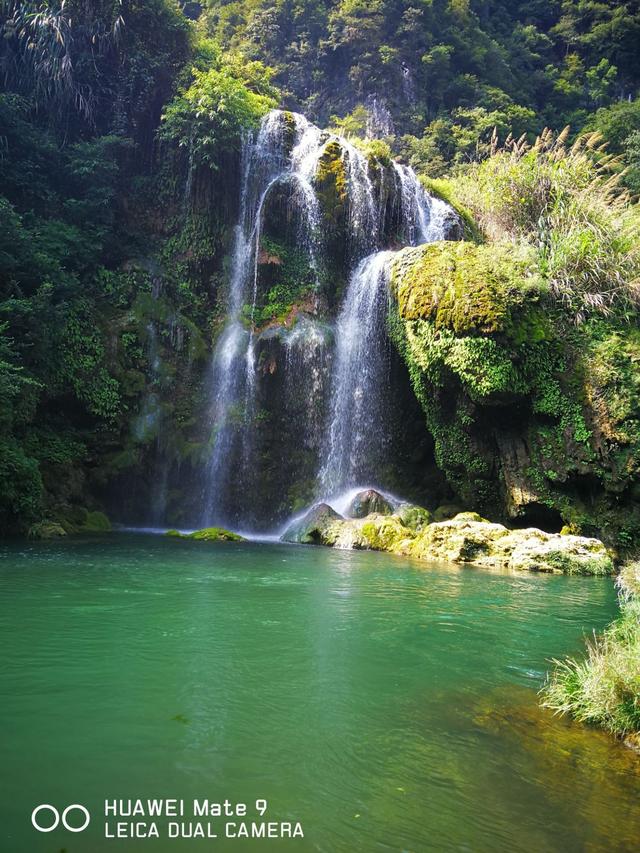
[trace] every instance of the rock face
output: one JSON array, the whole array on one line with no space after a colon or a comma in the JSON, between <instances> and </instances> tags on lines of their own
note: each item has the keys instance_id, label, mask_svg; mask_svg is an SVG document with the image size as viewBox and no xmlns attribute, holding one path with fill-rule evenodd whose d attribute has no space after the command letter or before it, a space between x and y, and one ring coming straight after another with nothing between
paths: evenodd
<instances>
[{"instance_id":1,"label":"rock face","mask_svg":"<svg viewBox=\"0 0 640 853\"><path fill-rule=\"evenodd\" d=\"M415 519L417 507L405 507L405 520L401 513L388 515L373 513L361 519L342 518L326 504L318 504L285 532L283 541L331 546L340 549L364 549L385 551L429 561L442 560L485 567L585 575L608 575L614 572L613 561L603 543L596 539L570 535L550 534L535 528L510 530L501 524L489 522L474 512L460 513L448 521L425 523L412 527L405 522Z\"/></svg>"},{"instance_id":2,"label":"rock face","mask_svg":"<svg viewBox=\"0 0 640 853\"><path fill-rule=\"evenodd\" d=\"M375 490L371 489L360 492L356 495L351 502L346 512L347 517L361 519L373 513L384 515L390 515L393 511L392 505L388 502L384 496Z\"/></svg>"},{"instance_id":3,"label":"rock face","mask_svg":"<svg viewBox=\"0 0 640 853\"><path fill-rule=\"evenodd\" d=\"M490 516L555 532L568 525L572 532L599 537L618 549L640 541L640 396L637 391L637 364L640 359L640 334L602 318L578 327L547 298L547 285L539 277L531 254L513 244L476 245L468 242L443 242L400 251L393 264L391 288L395 303L391 334L406 364L429 431L435 442L435 458L459 501Z\"/></svg>"},{"instance_id":4,"label":"rock face","mask_svg":"<svg viewBox=\"0 0 640 853\"><path fill-rule=\"evenodd\" d=\"M450 520L429 525L411 544L409 554L424 559L439 559L488 567L588 575L610 575L614 569L613 562L602 542L596 539L570 535L550 534L534 528L510 530L500 524L490 523L474 513L462 513Z\"/></svg>"},{"instance_id":5,"label":"rock face","mask_svg":"<svg viewBox=\"0 0 640 853\"><path fill-rule=\"evenodd\" d=\"M299 544L334 544L327 535L328 531L336 521L342 521L343 517L337 513L328 504L320 503L311 508L302 518L292 523L281 537L281 541Z\"/></svg>"}]
</instances>

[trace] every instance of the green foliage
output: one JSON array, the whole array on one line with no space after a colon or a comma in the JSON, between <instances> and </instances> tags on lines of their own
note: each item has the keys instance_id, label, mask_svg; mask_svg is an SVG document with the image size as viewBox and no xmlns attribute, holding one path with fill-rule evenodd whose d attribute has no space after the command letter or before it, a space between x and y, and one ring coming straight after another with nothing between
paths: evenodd
<instances>
[{"instance_id":1,"label":"green foliage","mask_svg":"<svg viewBox=\"0 0 640 853\"><path fill-rule=\"evenodd\" d=\"M233 66L220 70L212 69L205 71L193 70L193 81L186 90L169 104L163 115L162 138L176 141L179 146L187 147L195 162L216 168L222 153L231 151L238 146L243 133L256 127L261 117L277 104L273 96L254 92L245 81L232 75Z\"/></svg>"},{"instance_id":2,"label":"green foliage","mask_svg":"<svg viewBox=\"0 0 640 853\"><path fill-rule=\"evenodd\" d=\"M0 533L5 534L24 530L39 517L41 509L42 480L37 461L33 458L26 455L22 447L14 438L3 436L0 441Z\"/></svg>"},{"instance_id":3,"label":"green foliage","mask_svg":"<svg viewBox=\"0 0 640 853\"><path fill-rule=\"evenodd\" d=\"M567 131L557 137L546 130L531 148L523 141L512 143L483 162L473 166L455 179L456 195L474 214L488 238L524 240L537 251L539 272L556 296L579 323L593 313L629 315L635 311L638 299L640 221L627 196L619 190L618 179L597 135L579 138L569 149L565 146Z\"/></svg>"},{"instance_id":4,"label":"green foliage","mask_svg":"<svg viewBox=\"0 0 640 853\"><path fill-rule=\"evenodd\" d=\"M80 528L83 532L107 532L111 531L111 524L107 516L102 511L92 511L87 513L86 517Z\"/></svg>"},{"instance_id":5,"label":"green foliage","mask_svg":"<svg viewBox=\"0 0 640 853\"><path fill-rule=\"evenodd\" d=\"M621 599L621 614L605 631L603 635L588 643L587 658L580 660L570 658L563 661L555 661L556 666L542 692L543 705L559 713L568 713L579 721L597 725L621 737L640 734L640 597L640 565L636 562L624 566L618 581Z\"/></svg>"},{"instance_id":6,"label":"green foliage","mask_svg":"<svg viewBox=\"0 0 640 853\"><path fill-rule=\"evenodd\" d=\"M261 251L259 259L260 268L269 270L269 284L267 289L259 292L255 305L247 305L244 309L244 318L258 328L272 321L283 322L295 305L303 302L314 291L316 283L315 276L305 252L298 248L281 244L267 237L263 237L261 243Z\"/></svg>"},{"instance_id":7,"label":"green foliage","mask_svg":"<svg viewBox=\"0 0 640 853\"><path fill-rule=\"evenodd\" d=\"M27 94L40 111L56 117L52 129L63 137L75 139L88 131L129 135L142 145L148 145L156 116L157 104L169 96L174 78L189 54L192 28L173 0L100 0L88 3L83 0L2 0L0 8L0 60L8 89Z\"/></svg>"},{"instance_id":8,"label":"green foliage","mask_svg":"<svg viewBox=\"0 0 640 853\"><path fill-rule=\"evenodd\" d=\"M303 112L356 138L376 129L372 99L391 110L401 148L412 163L431 176L441 176L452 163L463 163L486 155L494 126L502 136L532 134L544 126L583 125L589 112L636 93L640 80L635 55L640 18L635 4L573 0L549 4L492 0L480 4L442 0L416 3L411 0L328 0L236 0L232 3L206 0L201 24L207 33L249 60L259 60L276 69L276 81Z\"/></svg>"}]
</instances>

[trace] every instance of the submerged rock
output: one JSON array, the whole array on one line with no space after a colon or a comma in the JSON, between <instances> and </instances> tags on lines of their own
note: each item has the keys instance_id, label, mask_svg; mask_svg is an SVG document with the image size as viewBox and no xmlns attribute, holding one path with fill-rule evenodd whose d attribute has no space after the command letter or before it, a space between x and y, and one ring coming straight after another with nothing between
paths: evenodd
<instances>
[{"instance_id":1,"label":"submerged rock","mask_svg":"<svg viewBox=\"0 0 640 853\"><path fill-rule=\"evenodd\" d=\"M172 529L165 532L165 536L202 541L244 541L244 537L223 528L215 527L211 527L195 531L189 534L181 533L180 531Z\"/></svg>"},{"instance_id":2,"label":"submerged rock","mask_svg":"<svg viewBox=\"0 0 640 853\"><path fill-rule=\"evenodd\" d=\"M393 511L393 507L382 494L373 489L368 489L360 492L353 498L347 509L346 514L348 518L361 519L373 513L384 515L390 515Z\"/></svg>"},{"instance_id":3,"label":"submerged rock","mask_svg":"<svg viewBox=\"0 0 640 853\"><path fill-rule=\"evenodd\" d=\"M336 512L327 504L320 503L313 506L302 518L295 521L287 528L280 540L286 542L304 544L322 544L333 545L336 539L331 540L326 536L335 521L344 521L343 517Z\"/></svg>"}]
</instances>

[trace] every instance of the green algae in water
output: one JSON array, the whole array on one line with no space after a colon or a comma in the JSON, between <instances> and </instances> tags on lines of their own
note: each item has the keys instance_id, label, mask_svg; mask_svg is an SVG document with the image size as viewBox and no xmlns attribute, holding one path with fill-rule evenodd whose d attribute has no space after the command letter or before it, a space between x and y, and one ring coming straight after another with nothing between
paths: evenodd
<instances>
[{"instance_id":1,"label":"green algae in water","mask_svg":"<svg viewBox=\"0 0 640 853\"><path fill-rule=\"evenodd\" d=\"M20 853L59 850L152 850L164 853L212 849L212 841L115 842L102 839L101 819L94 820L79 841L57 832L35 839L27 818L35 802L83 802L98 815L105 797L203 797L241 801L267 798L269 819L302 821L306 839L289 843L296 853L321 849L344 853L358 850L591 851L634 850L640 837L640 764L637 757L601 733L556 718L537 707L537 694L551 657L581 652L584 632L602 629L616 613L614 585L609 579L505 574L415 562L380 554L240 542L205 548L196 541L115 534L102 538L5 545L0 552L0 623L3 750L1 848ZM217 839L215 849L240 851L281 850L283 842Z\"/></svg>"}]
</instances>

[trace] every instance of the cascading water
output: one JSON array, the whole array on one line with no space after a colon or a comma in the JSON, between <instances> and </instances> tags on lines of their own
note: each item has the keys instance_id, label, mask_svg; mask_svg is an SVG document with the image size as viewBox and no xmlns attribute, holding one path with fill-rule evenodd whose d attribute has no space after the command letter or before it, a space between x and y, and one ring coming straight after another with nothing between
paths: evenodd
<instances>
[{"instance_id":1,"label":"cascading water","mask_svg":"<svg viewBox=\"0 0 640 853\"><path fill-rule=\"evenodd\" d=\"M330 501L357 484L368 485L375 483L390 439L385 415L386 389L385 375L389 362L389 347L386 329L388 309L388 280L390 264L395 252L379 251L361 261L351 276L336 327L336 346L331 388L330 415L324 450L324 459L319 475L319 496ZM400 164L394 164L399 187L400 220L403 237L410 246L444 239L444 225L450 209L444 202L428 195L421 186L413 170Z\"/></svg>"},{"instance_id":2,"label":"cascading water","mask_svg":"<svg viewBox=\"0 0 640 853\"><path fill-rule=\"evenodd\" d=\"M387 268L394 252L382 251L369 256L360 262L351 277L343 306L336 325L336 341L331 392L330 420L326 440L326 457L319 476L323 495L329 496L370 476L386 445L385 419L383 405L382 381L387 363L386 331L385 326L388 302L387 289Z\"/></svg>"},{"instance_id":3,"label":"cascading water","mask_svg":"<svg viewBox=\"0 0 640 853\"><path fill-rule=\"evenodd\" d=\"M446 205L427 196L410 168L394 164L392 169L375 168L361 151L344 139L316 128L300 115L273 111L264 119L258 133L243 142L240 207L230 271L226 322L215 348L209 373L211 434L201 523L243 526L246 516L229 505L230 486L247 495L256 481L254 461L259 376L258 349L264 336L253 327L259 296L259 267L264 214L273 194L285 195L297 222L296 245L303 250L315 277L318 292L326 258L323 214L315 185L323 155L337 146L345 185L345 229L346 263L352 271L336 327L328 421L320 454L325 460L318 478L324 495L373 476L373 460L382 456L386 442L384 399L380 391L388 353L385 327L387 311L387 269L392 253L378 251L393 243L414 244L440 238ZM303 407L309 424L295 424L301 435L308 435L322 405ZM286 347L297 346L298 336L293 332ZM308 393L322 385L315 376ZM321 363L327 364L325 343ZM289 357L284 370L292 370Z\"/></svg>"},{"instance_id":4,"label":"cascading water","mask_svg":"<svg viewBox=\"0 0 640 853\"><path fill-rule=\"evenodd\" d=\"M325 146L332 137L312 125L302 115L272 111L265 118L255 139L249 138L243 143L240 212L235 234L227 309L227 322L217 342L210 368L210 414L212 429L204 495L203 523L236 521L230 518L225 507L231 470L236 481L248 477L253 436L252 423L255 412L255 337L251 329L257 300L258 268L264 209L273 189L287 184L290 194L290 203L297 213L299 226L298 243L305 248L312 269L319 275L321 210L312 182ZM351 231L363 242L372 228L374 204L371 182L368 176L365 157L345 141L343 147L350 198Z\"/></svg>"}]
</instances>

